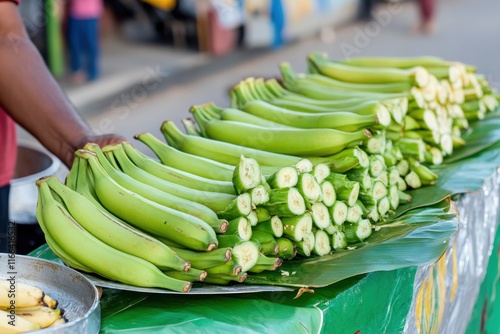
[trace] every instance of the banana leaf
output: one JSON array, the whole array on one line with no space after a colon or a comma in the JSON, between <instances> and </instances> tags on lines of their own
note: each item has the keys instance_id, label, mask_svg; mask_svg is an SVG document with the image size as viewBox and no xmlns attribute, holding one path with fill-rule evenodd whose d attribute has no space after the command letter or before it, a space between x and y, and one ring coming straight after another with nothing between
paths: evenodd
<instances>
[{"instance_id":1,"label":"banana leaf","mask_svg":"<svg viewBox=\"0 0 500 334\"><path fill-rule=\"evenodd\" d=\"M275 271L249 275L245 283L266 285L265 284L296 287L323 287L353 276L370 272L393 270L405 267L426 265L434 262L443 254L447 247L451 236L456 232L458 225L455 214L449 214L449 201L445 200L434 206L416 209L410 211L389 223L381 225L379 230L373 233L365 242L354 245L355 249L339 251L329 255L298 260L285 261L282 266Z\"/></svg>"},{"instance_id":2,"label":"banana leaf","mask_svg":"<svg viewBox=\"0 0 500 334\"><path fill-rule=\"evenodd\" d=\"M211 289L194 289L193 293L216 294L265 291L264 286L297 287L309 287L313 288L327 286L345 279L369 272L394 270L400 268L425 265L434 262L443 254L447 247L451 236L456 232L458 225L455 215L448 213L450 209L450 200L446 199L432 206L411 210L393 221L379 226L379 230L375 232L364 242L353 245L354 249L338 251L330 255L297 260L285 261L277 271L266 271L262 273L249 275L244 285L237 285L230 287L219 287L215 286ZM31 253L31 256L48 259L57 262L61 262L45 244ZM254 285L261 290L245 290L248 284ZM157 289L149 289L148 292L158 293ZM135 290L132 286L123 290Z\"/></svg>"},{"instance_id":3,"label":"banana leaf","mask_svg":"<svg viewBox=\"0 0 500 334\"><path fill-rule=\"evenodd\" d=\"M481 188L485 179L491 176L499 165L498 161L482 162L483 155L476 159L469 159L462 161L440 168L433 169L439 176L434 185L409 191L408 192L413 198L412 202L400 206L396 211L395 218L409 210L434 204L452 195L464 193L473 192ZM498 154L495 159L496 161L500 156ZM492 157L489 153L488 157Z\"/></svg>"}]
</instances>

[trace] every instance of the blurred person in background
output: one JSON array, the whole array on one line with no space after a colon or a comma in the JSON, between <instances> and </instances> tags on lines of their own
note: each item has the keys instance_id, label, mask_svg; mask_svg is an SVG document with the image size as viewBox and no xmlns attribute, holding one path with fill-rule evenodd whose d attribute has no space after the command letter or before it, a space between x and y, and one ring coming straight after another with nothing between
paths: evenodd
<instances>
[{"instance_id":1,"label":"blurred person in background","mask_svg":"<svg viewBox=\"0 0 500 334\"><path fill-rule=\"evenodd\" d=\"M432 34L436 32L435 11L436 4L436 0L418 0L418 2L420 13L420 22L414 30L417 33Z\"/></svg>"},{"instance_id":2,"label":"blurred person in background","mask_svg":"<svg viewBox=\"0 0 500 334\"><path fill-rule=\"evenodd\" d=\"M103 0L69 0L67 11L67 35L69 51L71 78L72 83L77 84L81 84L87 81L95 81L99 76L99 54L100 50L99 35L99 22L103 12Z\"/></svg>"},{"instance_id":3,"label":"blurred person in background","mask_svg":"<svg viewBox=\"0 0 500 334\"><path fill-rule=\"evenodd\" d=\"M360 0L360 3L358 12L358 16L360 20L365 21L370 21L372 18L372 11L374 7L375 3L375 0Z\"/></svg>"},{"instance_id":4,"label":"blurred person in background","mask_svg":"<svg viewBox=\"0 0 500 334\"><path fill-rule=\"evenodd\" d=\"M88 142L95 142L101 145L105 145L124 141L123 137L114 134L97 136L78 114L50 73L38 51L29 38L21 19L17 6L20 0L0 0L0 252L8 252L7 229L9 222L8 201L10 188L9 184L14 175L17 149L15 122L32 134L37 140L56 156L69 168L72 164L75 150L82 147Z\"/></svg>"}]
</instances>

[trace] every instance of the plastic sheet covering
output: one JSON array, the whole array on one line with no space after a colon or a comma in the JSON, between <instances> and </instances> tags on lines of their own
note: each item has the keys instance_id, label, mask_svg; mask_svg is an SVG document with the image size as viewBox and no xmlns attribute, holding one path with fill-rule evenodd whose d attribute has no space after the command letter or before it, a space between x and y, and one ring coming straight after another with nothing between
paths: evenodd
<instances>
[{"instance_id":1,"label":"plastic sheet covering","mask_svg":"<svg viewBox=\"0 0 500 334\"><path fill-rule=\"evenodd\" d=\"M246 333L250 334L265 333L320 333L323 319L321 311L317 308L299 307L280 304L282 300L291 299L285 292L273 292L268 294L220 296L210 295L185 295L181 297L172 295L148 294L107 289L103 293L101 301L102 312L101 333L130 333L139 334L168 333L212 333L223 334Z\"/></svg>"},{"instance_id":2,"label":"plastic sheet covering","mask_svg":"<svg viewBox=\"0 0 500 334\"><path fill-rule=\"evenodd\" d=\"M412 300L414 279L417 266L388 271L379 271L346 279L327 287L314 289L314 293L305 292L297 298L298 290L288 291L278 291L282 287L269 286L267 291L260 286L246 294L239 289L239 293L225 294L214 294L207 291L203 294L172 294L148 293L104 288L100 302L102 311L101 334L136 333L232 333L320 333L337 334L361 332L366 333L402 333ZM34 251L31 255L57 261L46 245Z\"/></svg>"},{"instance_id":3,"label":"plastic sheet covering","mask_svg":"<svg viewBox=\"0 0 500 334\"><path fill-rule=\"evenodd\" d=\"M483 187L480 191L462 195L456 199L456 208L459 214L459 229L445 255L435 264L419 267L415 276L413 300L405 327L405 333L464 333L469 322L479 291L482 282L485 276L494 241L499 220L500 175L498 169L491 177L485 180Z\"/></svg>"},{"instance_id":4,"label":"plastic sheet covering","mask_svg":"<svg viewBox=\"0 0 500 334\"><path fill-rule=\"evenodd\" d=\"M410 307L413 290L413 283L416 267L390 271L376 272L361 276L353 277L324 288L314 289L314 293L305 293L296 299L297 292L276 291L253 294L223 295L171 295L149 294L109 289L104 289L101 300L102 318L101 334L120 333L211 333L223 334L246 333L252 334L263 333L326 333L331 334L354 333L358 331L362 333L401 333Z\"/></svg>"}]
</instances>

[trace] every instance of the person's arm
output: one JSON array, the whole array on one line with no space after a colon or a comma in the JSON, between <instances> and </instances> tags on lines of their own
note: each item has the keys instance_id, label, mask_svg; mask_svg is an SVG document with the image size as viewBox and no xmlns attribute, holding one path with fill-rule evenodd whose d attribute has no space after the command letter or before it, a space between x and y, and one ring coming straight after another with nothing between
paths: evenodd
<instances>
[{"instance_id":1,"label":"person's arm","mask_svg":"<svg viewBox=\"0 0 500 334\"><path fill-rule=\"evenodd\" d=\"M80 148L88 142L94 142L104 145L125 140L123 137L111 134L98 137L78 114L48 70L38 51L30 40L24 27L16 5L10 2L0 2L0 106L20 125L34 136L43 145L69 167L73 161L75 149Z\"/></svg>"}]
</instances>

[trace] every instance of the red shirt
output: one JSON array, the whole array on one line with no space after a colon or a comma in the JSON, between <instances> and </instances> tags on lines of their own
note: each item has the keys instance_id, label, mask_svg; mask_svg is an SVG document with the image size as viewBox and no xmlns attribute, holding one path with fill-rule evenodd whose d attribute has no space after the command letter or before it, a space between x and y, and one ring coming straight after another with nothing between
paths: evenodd
<instances>
[{"instance_id":1,"label":"red shirt","mask_svg":"<svg viewBox=\"0 0 500 334\"><path fill-rule=\"evenodd\" d=\"M17 149L16 138L16 131L15 124L13 121L3 109L0 109L0 188L8 184L9 184L14 174L16 162Z\"/></svg>"},{"instance_id":2,"label":"red shirt","mask_svg":"<svg viewBox=\"0 0 500 334\"><path fill-rule=\"evenodd\" d=\"M4 110L0 108L0 187L7 185L13 177L15 169L17 149L16 138L16 130L14 122ZM20 0L0 0L0 2L9 1L18 4Z\"/></svg>"}]
</instances>

